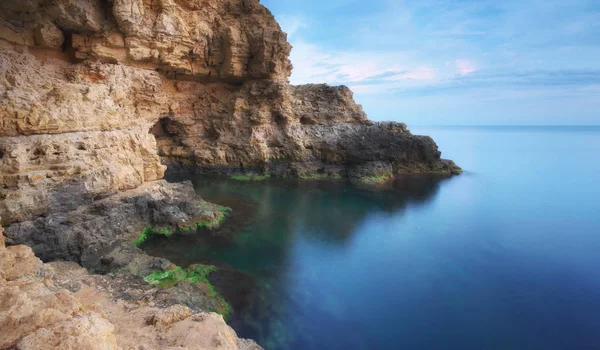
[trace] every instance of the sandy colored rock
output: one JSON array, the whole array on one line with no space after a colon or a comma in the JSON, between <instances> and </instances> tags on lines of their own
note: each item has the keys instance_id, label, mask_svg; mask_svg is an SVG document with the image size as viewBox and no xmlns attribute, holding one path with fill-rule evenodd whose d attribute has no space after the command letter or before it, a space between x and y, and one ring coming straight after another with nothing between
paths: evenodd
<instances>
[{"instance_id":1,"label":"sandy colored rock","mask_svg":"<svg viewBox=\"0 0 600 350\"><path fill-rule=\"evenodd\" d=\"M184 281L167 290L160 290L142 280L148 273L172 268L170 261L149 257L131 244L145 226L188 230L217 211L217 207L198 198L190 183L171 184L161 181L166 171L267 172L272 176L309 178L316 176L346 177L358 180L370 177L386 178L404 172L458 172L460 168L442 158L432 138L412 135L402 123L372 123L347 87L322 85L291 86L288 81L292 68L289 58L291 46L271 13L256 0L6 0L0 2L0 210L9 247L0 239L0 349L115 349L217 349L258 348L255 343L238 339L220 316L201 312L214 309L217 301L206 292L206 285ZM74 263L42 264L33 252L46 261L65 260L79 263L91 271L112 275L90 275Z\"/></svg>"},{"instance_id":2,"label":"sandy colored rock","mask_svg":"<svg viewBox=\"0 0 600 350\"><path fill-rule=\"evenodd\" d=\"M356 178L379 174L383 168L389 169L390 175L408 171L456 172L459 168L447 161L442 161L436 145L430 139L415 137L402 125L375 124L369 121L348 88L316 85L291 86L287 81L292 68L288 58L291 47L273 16L256 0L157 1L123 0L108 2L99 0L19 1L9 0L0 4L0 155L0 213L7 224L28 220L72 204L61 192L77 198L95 198L138 187L144 183L163 178L167 163L173 172L188 166L205 171L261 171L276 176L301 177L317 174ZM356 157L353 145L362 144L367 133L371 141L362 157Z\"/></svg>"},{"instance_id":3,"label":"sandy colored rock","mask_svg":"<svg viewBox=\"0 0 600 350\"><path fill-rule=\"evenodd\" d=\"M0 252L0 349L14 348L19 349L117 349L112 325L100 315L86 310L81 302L66 290L57 288L45 278L46 267L33 253L30 248L23 246L6 247L1 243Z\"/></svg>"},{"instance_id":4,"label":"sandy colored rock","mask_svg":"<svg viewBox=\"0 0 600 350\"><path fill-rule=\"evenodd\" d=\"M118 349L117 342L114 332L114 326L107 320L97 315L83 315L51 326L51 327L40 329L33 333L29 334L20 341L16 348L20 350L54 349L59 350L76 350L80 349L101 350Z\"/></svg>"},{"instance_id":5,"label":"sandy colored rock","mask_svg":"<svg viewBox=\"0 0 600 350\"><path fill-rule=\"evenodd\" d=\"M35 41L37 45L48 48L55 49L61 49L65 39L63 32L51 22L45 22L47 23L42 23L37 26L34 32Z\"/></svg>"},{"instance_id":6,"label":"sandy colored rock","mask_svg":"<svg viewBox=\"0 0 600 350\"><path fill-rule=\"evenodd\" d=\"M150 324L158 326L166 327L172 325L172 324L186 319L191 316L192 312L188 307L181 305L176 305L163 310L157 312L149 321Z\"/></svg>"},{"instance_id":7,"label":"sandy colored rock","mask_svg":"<svg viewBox=\"0 0 600 350\"><path fill-rule=\"evenodd\" d=\"M124 283L127 289L135 289L137 285L103 276L91 275L74 263L57 262L45 265L35 256L30 248L23 246L5 247L0 226L0 319L0 349L39 350L53 349L70 350L88 349L92 350L133 349L143 346L147 349L261 349L254 342L237 338L235 332L226 324L221 316L213 313L195 313L186 306L176 304L162 309L151 305L161 304L153 297L126 302L118 292ZM143 293L147 295L152 288L145 284ZM71 291L60 286L68 287Z\"/></svg>"}]
</instances>

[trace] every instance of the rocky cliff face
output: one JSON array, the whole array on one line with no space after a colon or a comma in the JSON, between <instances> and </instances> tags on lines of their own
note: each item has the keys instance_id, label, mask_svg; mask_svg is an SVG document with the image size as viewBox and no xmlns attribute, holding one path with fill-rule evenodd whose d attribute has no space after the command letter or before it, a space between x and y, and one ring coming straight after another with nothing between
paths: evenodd
<instances>
[{"instance_id":1,"label":"rocky cliff face","mask_svg":"<svg viewBox=\"0 0 600 350\"><path fill-rule=\"evenodd\" d=\"M432 138L412 135L402 123L371 123L348 88L323 85L292 86L288 82L292 67L288 58L291 47L272 14L255 0L4 0L0 2L0 210L9 245L28 244L44 261L72 260L91 270L140 276L173 268L172 263L148 257L130 243L145 226L184 230L218 214L217 209L196 196L190 184L168 184L161 180L166 171L179 171L264 173L284 177L348 177L352 179L385 179L397 173L431 171L449 173L460 171L452 162L443 160ZM0 247L0 273L0 306L0 329L13 331L0 348L38 348L49 342L61 348L84 348L93 343L107 344L106 348L136 344L120 338L131 319L122 322L87 312L77 299L47 284L41 270L47 269L25 248L4 248ZM181 302L193 308L193 312L212 309L216 301L194 286L183 286L180 291L158 293L151 300L167 308ZM182 346L175 335L152 329L148 330L159 335L148 348L162 348ZM244 347L226 330L225 338L203 347ZM46 314L57 316L43 321L29 311L34 309L51 310ZM145 300L147 284L137 281L140 294L132 300ZM57 311L46 301L69 301ZM97 280L95 285L108 284L107 290L119 290L119 286ZM68 344L54 340L67 333ZM12 308L15 303L29 306L21 311ZM68 278L79 276L61 271Z\"/></svg>"},{"instance_id":2,"label":"rocky cliff face","mask_svg":"<svg viewBox=\"0 0 600 350\"><path fill-rule=\"evenodd\" d=\"M179 94L176 82L190 80L196 89L214 80L225 86L253 79L286 79L291 69L288 58L290 46L271 14L256 1L197 1L87 0L55 1L27 0L23 1L5 1L0 4L0 175L0 210L6 223L17 222L43 214L66 203L61 196L66 185L80 187L71 208L91 198L138 187L144 183L162 178L166 167L160 163L154 136L148 132L157 121L178 109L173 95Z\"/></svg>"},{"instance_id":3,"label":"rocky cliff face","mask_svg":"<svg viewBox=\"0 0 600 350\"><path fill-rule=\"evenodd\" d=\"M440 160L436 145L430 139L411 135L403 125L370 123L348 88L322 85L291 86L287 83L292 67L288 58L291 48L272 14L255 0L11 0L0 3L0 200L0 212L8 223L33 218L65 204L61 196L66 186L79 193L68 206L119 191L136 188L147 182L162 178L168 163L174 171L181 164L212 171L259 171L281 176L308 176L316 172L338 176L364 176L415 170L452 172L457 169L452 163ZM367 133L371 142L364 142Z\"/></svg>"}]
</instances>

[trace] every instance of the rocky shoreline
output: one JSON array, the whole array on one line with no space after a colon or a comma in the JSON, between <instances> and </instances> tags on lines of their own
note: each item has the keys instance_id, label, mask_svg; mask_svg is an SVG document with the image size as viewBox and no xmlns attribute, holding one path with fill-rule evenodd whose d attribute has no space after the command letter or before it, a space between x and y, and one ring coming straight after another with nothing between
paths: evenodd
<instances>
[{"instance_id":1,"label":"rocky shoreline","mask_svg":"<svg viewBox=\"0 0 600 350\"><path fill-rule=\"evenodd\" d=\"M261 349L255 342L238 338L233 330L224 321L221 315L198 311L208 309L202 300L207 293L194 283L181 283L172 288L164 289L153 286L133 274L121 273L113 275L92 275L74 262L42 263L34 254L31 248L21 245L5 247L0 228L0 307L0 349L208 349Z\"/></svg>"},{"instance_id":2,"label":"rocky shoreline","mask_svg":"<svg viewBox=\"0 0 600 350\"><path fill-rule=\"evenodd\" d=\"M403 173L421 172L460 173L460 169L450 160L443 160L435 142L429 137L412 135L404 123L371 123L348 87L321 85L292 86L287 82L293 68L288 58L292 46L270 12L256 0L216 0L194 1L152 0L10 0L0 3L0 213L8 247L0 243L0 349L139 349L186 348L245 349L260 348L254 342L238 339L232 331L213 310L227 315L228 304L212 287L207 278L213 268L180 269L167 260L151 257L135 246L146 234L194 233L198 227L216 228L226 215L223 208L200 199L189 182L174 184L163 181L165 172L217 173L250 177L287 177L304 179L347 178L354 182L378 183Z\"/></svg>"}]
</instances>

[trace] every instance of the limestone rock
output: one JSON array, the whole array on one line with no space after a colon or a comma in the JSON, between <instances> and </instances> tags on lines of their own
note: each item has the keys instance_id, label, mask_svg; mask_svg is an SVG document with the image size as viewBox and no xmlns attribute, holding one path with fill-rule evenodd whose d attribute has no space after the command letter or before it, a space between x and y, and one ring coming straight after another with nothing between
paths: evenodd
<instances>
[{"instance_id":1,"label":"limestone rock","mask_svg":"<svg viewBox=\"0 0 600 350\"><path fill-rule=\"evenodd\" d=\"M412 135L403 124L370 122L348 88L323 85L291 86L287 80L291 73L290 43L270 12L255 0L5 0L0 2L0 213L7 228L7 249L0 233L0 348L35 349L46 348L77 349L89 348L208 349L258 348L252 341L239 340L219 315L196 313L214 308L214 298L207 297L199 285L182 282L170 290L157 290L140 277L172 266L169 261L149 257L130 243L145 226L186 230L211 213L189 183L171 185L161 180L166 170L175 171L189 167L195 171L266 171L275 176L308 177L318 174L355 179L391 176L402 172L429 171L452 173L460 169L442 158L432 138ZM98 273L119 272L119 277L89 275L79 267L42 264L33 252L45 260L70 260Z\"/></svg>"},{"instance_id":2,"label":"limestone rock","mask_svg":"<svg viewBox=\"0 0 600 350\"><path fill-rule=\"evenodd\" d=\"M179 164L187 165L196 170L214 172L229 172L233 169L244 170L265 171L276 176L301 177L327 173L335 177L370 177L378 173L375 164L382 164L389 169L388 177L404 172L416 172L429 171L452 173L460 170L452 162L442 160L436 144L429 138L412 135L403 123L374 123L368 120L360 105L354 102L352 92L345 86L336 87L313 84L293 87L280 81L264 80L244 83L241 87L214 85L205 87L193 82L176 82L172 100L177 101L178 111L162 119L151 131L157 138L159 153L171 171L177 171ZM199 93L199 99L192 98Z\"/></svg>"},{"instance_id":3,"label":"limestone rock","mask_svg":"<svg viewBox=\"0 0 600 350\"><path fill-rule=\"evenodd\" d=\"M112 325L100 315L86 311L82 304L66 290L56 288L52 283L45 280L45 267L29 248L24 246L14 246L6 248L3 241L0 248L0 349L12 348L21 349L117 349Z\"/></svg>"},{"instance_id":4,"label":"limestone rock","mask_svg":"<svg viewBox=\"0 0 600 350\"><path fill-rule=\"evenodd\" d=\"M239 339L233 330L226 324L221 316L213 313L194 313L187 306L175 304L162 309L150 305L160 304L160 292L144 283L137 285L128 281L126 276L112 279L105 276L91 275L75 264L61 262L44 264L25 246L5 247L0 226L0 298L0 349L44 350L48 349L75 350L84 349L97 350L145 348L150 349L262 349L252 341ZM128 303L119 290L127 289L130 294L137 288L141 288L140 298ZM155 296L148 293L154 290Z\"/></svg>"},{"instance_id":5,"label":"limestone rock","mask_svg":"<svg viewBox=\"0 0 600 350\"><path fill-rule=\"evenodd\" d=\"M62 31L51 22L45 22L47 23L42 23L36 27L34 34L36 44L43 47L54 49L61 49L62 46L65 39Z\"/></svg>"},{"instance_id":6,"label":"limestone rock","mask_svg":"<svg viewBox=\"0 0 600 350\"><path fill-rule=\"evenodd\" d=\"M163 180L147 183L136 189L122 192L100 200L82 197L77 186L69 196L67 187L59 191L68 197L80 196L72 200L74 207L62 206L52 206L47 216L24 221L10 226L6 229L6 235L10 244L26 244L34 249L37 255L46 260L69 260L79 262L88 268L96 271L107 272L127 265L135 258L135 254L130 256L125 252L116 257L109 253L122 245L133 248L132 242L142 231L144 227L167 228L171 229L195 227L197 223L203 220L206 214L201 208L205 202L196 196L191 183L168 184ZM54 199L60 203L66 203L67 199ZM102 260L105 256L113 259L109 261ZM142 253L135 247L135 252ZM109 269L109 265L115 265Z\"/></svg>"},{"instance_id":7,"label":"limestone rock","mask_svg":"<svg viewBox=\"0 0 600 350\"><path fill-rule=\"evenodd\" d=\"M168 327L174 323L184 320L190 317L192 314L191 310L187 307L182 305L175 305L160 311L155 314L150 320L150 324L164 327Z\"/></svg>"},{"instance_id":8,"label":"limestone rock","mask_svg":"<svg viewBox=\"0 0 600 350\"><path fill-rule=\"evenodd\" d=\"M17 345L16 349L23 350L53 349L60 350L70 349L74 350L81 349L99 350L118 349L116 338L114 334L114 326L106 319L94 314L79 316L64 322L61 322L46 328L39 329L23 338Z\"/></svg>"},{"instance_id":9,"label":"limestone rock","mask_svg":"<svg viewBox=\"0 0 600 350\"><path fill-rule=\"evenodd\" d=\"M304 176L316 171L350 177L379 172L371 164L380 164L394 174L405 171L458 171L457 166L441 160L436 145L429 139L412 136L405 128L372 125L348 88L319 85L290 86L286 80L292 70L288 57L291 47L271 14L256 0L157 1L121 0L110 2L96 0L10 1L0 4L0 213L7 224L29 220L57 209L74 208L87 200L134 188L163 177L168 162L174 172L183 165L219 172L258 170L282 176ZM356 152L358 144L369 147L359 157ZM363 132L368 134L371 142L365 142Z\"/></svg>"}]
</instances>

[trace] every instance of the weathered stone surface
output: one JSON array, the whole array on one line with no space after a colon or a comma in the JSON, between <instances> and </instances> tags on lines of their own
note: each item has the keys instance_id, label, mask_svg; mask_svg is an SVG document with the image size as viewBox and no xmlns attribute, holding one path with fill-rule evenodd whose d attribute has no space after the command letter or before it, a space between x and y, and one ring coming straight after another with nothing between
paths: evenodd
<instances>
[{"instance_id":1,"label":"weathered stone surface","mask_svg":"<svg viewBox=\"0 0 600 350\"><path fill-rule=\"evenodd\" d=\"M418 172L429 171L453 173L460 170L452 162L441 160L437 146L431 138L412 135L402 123L374 123L368 120L360 105L355 104L351 91L346 86L334 87L326 85L306 85L293 87L281 81L262 80L244 83L241 87L214 84L207 86L193 82L176 82L170 93L178 109L161 120L151 131L157 137L159 153L172 172L176 171L179 164L188 165L204 171L229 172L233 169L239 171L265 171L277 176L303 177L318 173L346 177L372 176L378 170L369 171L370 166L382 162L390 169L388 176L404 172ZM357 166L362 171L354 171Z\"/></svg>"},{"instance_id":2,"label":"weathered stone surface","mask_svg":"<svg viewBox=\"0 0 600 350\"><path fill-rule=\"evenodd\" d=\"M120 191L136 188L146 182L162 178L166 169L158 155L175 170L186 164L209 171L266 171L279 176L309 176L315 172L348 177L374 176L386 168L390 175L406 171L458 171L452 163L440 160L437 146L429 139L412 136L403 126L372 125L348 88L323 85L290 86L286 81L292 69L288 58L290 46L271 14L255 0L152 1L120 0L109 2L98 0L60 0L48 2L29 0L24 2L6 1L0 5L0 139L0 212L6 223L21 222L47 213L56 207L76 207L81 199L102 197ZM77 199L65 202L64 192Z\"/></svg>"},{"instance_id":3,"label":"weathered stone surface","mask_svg":"<svg viewBox=\"0 0 600 350\"><path fill-rule=\"evenodd\" d=\"M112 325L99 314L87 311L79 300L63 289L57 288L50 282L45 280L47 268L34 255L30 248L23 246L6 247L1 243L0 248L0 295L0 349L14 348L19 349L117 349Z\"/></svg>"},{"instance_id":4,"label":"weathered stone surface","mask_svg":"<svg viewBox=\"0 0 600 350\"><path fill-rule=\"evenodd\" d=\"M65 39L63 32L51 22L46 22L38 25L34 32L35 41L37 45L48 48L55 49L61 49Z\"/></svg>"},{"instance_id":5,"label":"weathered stone surface","mask_svg":"<svg viewBox=\"0 0 600 350\"><path fill-rule=\"evenodd\" d=\"M56 58L38 60L32 55L0 47L0 95L5 96L0 101L0 212L7 223L24 220L43 214L53 207L74 203L82 199L137 187L148 181L162 179L166 167L161 163L157 154L155 138L147 132L163 112L160 88L162 81L157 73L128 67L94 63L72 66ZM75 197L75 201L64 197L65 191Z\"/></svg>"},{"instance_id":6,"label":"weathered stone surface","mask_svg":"<svg viewBox=\"0 0 600 350\"><path fill-rule=\"evenodd\" d=\"M44 134L58 134L85 131L107 131L137 129L144 129L145 133L162 114L168 111L164 106L167 102L163 93L161 76L156 72L119 65L103 64L92 62L74 65L54 56L40 56L18 51L13 47L0 45L0 95L4 96L0 103L0 136L10 136Z\"/></svg>"},{"instance_id":7,"label":"weathered stone surface","mask_svg":"<svg viewBox=\"0 0 600 350\"><path fill-rule=\"evenodd\" d=\"M176 300L165 298L165 294L143 282L131 283L131 276L121 275L114 278L89 274L75 263L62 262L43 264L28 247L20 246L5 247L0 226L0 300L0 349L40 350L53 349L69 350L90 349L171 349L261 349L255 342L238 338L233 330L227 326L221 316L213 313L199 313L183 305L175 304ZM176 289L167 292L177 294Z\"/></svg>"},{"instance_id":8,"label":"weathered stone surface","mask_svg":"<svg viewBox=\"0 0 600 350\"><path fill-rule=\"evenodd\" d=\"M323 85L291 86L288 82L292 67L288 58L291 46L270 12L256 0L6 0L0 2L0 214L5 222L8 245L27 244L44 260L70 259L97 273L118 272L120 277L92 276L67 268L49 278L50 268L39 261L28 247L14 246L0 250L0 326L0 348L143 348L253 348L256 344L238 340L222 319L214 315L188 315L182 306L158 314L160 309L183 303L193 312L212 309L214 302L200 286L183 281L171 290L157 290L140 279L152 271L172 268L170 261L149 257L130 243L147 226L187 229L216 212L196 196L190 184L169 185L162 181L167 162L171 171L188 167L202 171L258 171L280 176L305 177L320 175L358 179L371 177L384 178L403 172L459 172L454 163L440 159L440 153L431 138L411 135L404 124L370 122L348 88ZM89 300L105 300L102 308L91 305Z\"/></svg>"},{"instance_id":9,"label":"weathered stone surface","mask_svg":"<svg viewBox=\"0 0 600 350\"><path fill-rule=\"evenodd\" d=\"M210 213L204 207L205 202L196 196L191 183L168 184L164 180L147 183L136 189L119 193L100 200L79 200L76 208L55 207L45 216L11 225L5 230L8 244L26 244L34 249L37 255L45 260L67 260L76 261L90 269L104 272L123 267L132 262L141 251L133 247L131 242L141 233L144 227L178 229L195 228L197 223L205 220ZM120 252L127 247L131 247L135 253ZM110 255L115 250L119 250L119 256ZM102 260L104 256L113 260Z\"/></svg>"},{"instance_id":10,"label":"weathered stone surface","mask_svg":"<svg viewBox=\"0 0 600 350\"><path fill-rule=\"evenodd\" d=\"M111 2L100 0L55 0L42 5L41 1L30 0L22 3L7 1L1 5L5 31L0 31L0 38L20 45L36 42L44 46L57 47L34 39L39 37L39 22L52 23L70 36L67 41L72 58L78 60L95 60L132 65L138 65L160 70L170 75L186 76L194 79L240 81L261 78L287 79L291 71L291 64L288 58L291 48L286 35L281 29L270 12L255 0L207 0L185 1L163 0L158 1L118 0Z\"/></svg>"}]
</instances>

